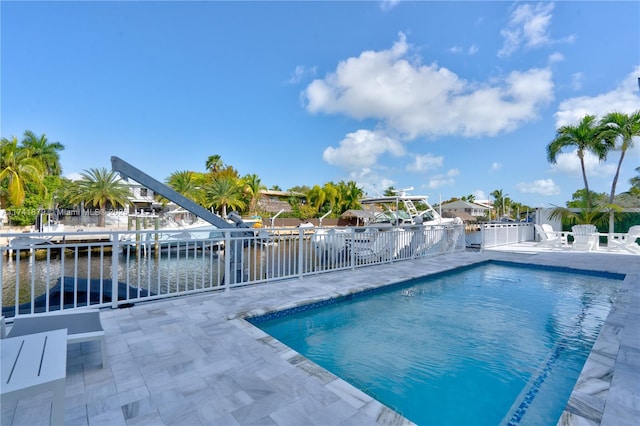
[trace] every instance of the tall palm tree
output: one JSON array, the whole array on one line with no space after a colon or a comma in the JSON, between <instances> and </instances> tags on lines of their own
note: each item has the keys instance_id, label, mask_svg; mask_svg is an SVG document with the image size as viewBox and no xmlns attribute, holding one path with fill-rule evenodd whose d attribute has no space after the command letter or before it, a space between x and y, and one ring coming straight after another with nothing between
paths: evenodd
<instances>
[{"instance_id":1,"label":"tall palm tree","mask_svg":"<svg viewBox=\"0 0 640 426\"><path fill-rule=\"evenodd\" d=\"M331 211L335 213L340 213L336 211L336 207L340 205L340 193L337 186L332 182L328 182L323 186L323 190L325 194L325 201L329 203L330 212Z\"/></svg>"},{"instance_id":2,"label":"tall palm tree","mask_svg":"<svg viewBox=\"0 0 640 426\"><path fill-rule=\"evenodd\" d=\"M503 190L501 189L499 190L497 189L490 193L490 194L494 199L494 206L496 213L496 219L498 219L499 215L499 210L502 205L503 205L506 194L503 194ZM504 207L503 210L503 215L505 214L504 211Z\"/></svg>"},{"instance_id":3,"label":"tall palm tree","mask_svg":"<svg viewBox=\"0 0 640 426\"><path fill-rule=\"evenodd\" d=\"M360 199L363 197L364 191L358 187L356 181L350 181L346 182L341 181L338 185L341 195L341 202L342 204L340 213L343 213L348 210L353 209L361 209Z\"/></svg>"},{"instance_id":4,"label":"tall palm tree","mask_svg":"<svg viewBox=\"0 0 640 426\"><path fill-rule=\"evenodd\" d=\"M166 180L167 185L180 194L198 203L202 201L201 191L196 174L195 172L185 170L183 171L177 171L172 173Z\"/></svg>"},{"instance_id":5,"label":"tall palm tree","mask_svg":"<svg viewBox=\"0 0 640 426\"><path fill-rule=\"evenodd\" d=\"M128 186L120 181L119 177L116 172L110 171L104 168L92 168L81 173L82 178L74 183L74 184L69 190L69 198L71 202L76 203L84 202L86 205L90 205L99 209L98 227L104 227L107 203L109 203L114 207L121 206L126 207L129 203L130 190Z\"/></svg>"},{"instance_id":6,"label":"tall palm tree","mask_svg":"<svg viewBox=\"0 0 640 426\"><path fill-rule=\"evenodd\" d=\"M260 179L257 174L248 174L242 178L244 185L244 191L246 195L249 199L249 210L251 214L255 215L257 211L257 205L261 195L261 191L266 189L266 186L262 184Z\"/></svg>"},{"instance_id":7,"label":"tall palm tree","mask_svg":"<svg viewBox=\"0 0 640 426\"><path fill-rule=\"evenodd\" d=\"M613 149L617 149L621 151L616 171L612 183L611 192L609 198L609 204L613 205L615 196L615 192L621 166L625 156L626 151L634 146L634 138L640 137L640 110L629 115L618 112L613 112L606 115L601 121L602 126L606 129L604 134L615 144L615 140L620 140L621 144ZM611 235L614 231L614 211L610 209L609 218L609 232Z\"/></svg>"},{"instance_id":8,"label":"tall palm tree","mask_svg":"<svg viewBox=\"0 0 640 426\"><path fill-rule=\"evenodd\" d=\"M55 176L59 176L62 171L59 152L65 149L64 145L59 142L49 142L45 134L38 137L31 130L26 130L22 142L23 147L31 150L33 157L39 159L43 164L46 174Z\"/></svg>"},{"instance_id":9,"label":"tall palm tree","mask_svg":"<svg viewBox=\"0 0 640 426\"><path fill-rule=\"evenodd\" d=\"M215 178L209 183L205 189L207 198L208 205L215 208L216 210L221 209L223 218L227 216L227 207L234 209L242 209L245 205L243 198L242 186L237 179L224 176Z\"/></svg>"},{"instance_id":10,"label":"tall palm tree","mask_svg":"<svg viewBox=\"0 0 640 426\"><path fill-rule=\"evenodd\" d=\"M206 169L211 172L214 173L218 171L223 167L223 163L220 155L215 154L208 157L206 163Z\"/></svg>"},{"instance_id":11,"label":"tall palm tree","mask_svg":"<svg viewBox=\"0 0 640 426\"><path fill-rule=\"evenodd\" d=\"M17 137L12 137L11 139L3 138L0 141L0 183L6 179L9 200L12 205L18 207L23 205L25 197L25 184L28 182L35 182L38 186L43 187L43 180L44 168L42 162L38 159L32 156L32 150L19 146Z\"/></svg>"},{"instance_id":12,"label":"tall palm tree","mask_svg":"<svg viewBox=\"0 0 640 426\"><path fill-rule=\"evenodd\" d=\"M315 185L308 191L307 196L310 204L315 207L316 211L320 211L326 200L326 195L323 189L319 185Z\"/></svg>"},{"instance_id":13,"label":"tall palm tree","mask_svg":"<svg viewBox=\"0 0 640 426\"><path fill-rule=\"evenodd\" d=\"M575 147L580 161L583 179L587 196L587 208L592 208L591 197L586 172L584 157L587 152L591 152L597 156L600 161L604 160L608 152L611 148L612 144L609 138L604 137L603 128L597 123L595 115L585 115L577 126L567 125L557 129L556 136L547 147L547 153L548 161L552 164L556 164L558 155L566 148Z\"/></svg>"}]
</instances>

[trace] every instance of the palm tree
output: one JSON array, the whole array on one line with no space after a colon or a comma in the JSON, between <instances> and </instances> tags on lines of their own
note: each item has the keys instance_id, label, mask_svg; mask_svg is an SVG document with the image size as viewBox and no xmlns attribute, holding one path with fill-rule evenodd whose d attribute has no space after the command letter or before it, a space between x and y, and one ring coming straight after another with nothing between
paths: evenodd
<instances>
[{"instance_id":1,"label":"palm tree","mask_svg":"<svg viewBox=\"0 0 640 426\"><path fill-rule=\"evenodd\" d=\"M356 181L350 181L346 182L341 181L338 185L341 195L341 214L350 209L361 209L360 199L363 197L364 191L358 187Z\"/></svg>"},{"instance_id":2,"label":"palm tree","mask_svg":"<svg viewBox=\"0 0 640 426\"><path fill-rule=\"evenodd\" d=\"M629 180L630 185L631 183L630 193L640 195L640 167L636 167L635 172L636 170L637 176L633 177Z\"/></svg>"},{"instance_id":3,"label":"palm tree","mask_svg":"<svg viewBox=\"0 0 640 426\"><path fill-rule=\"evenodd\" d=\"M23 147L31 150L33 157L39 159L43 164L45 171L48 175L59 176L62 171L59 152L65 149L64 145L59 142L49 142L45 134L39 137L35 135L31 130L26 130L22 142Z\"/></svg>"},{"instance_id":4,"label":"palm tree","mask_svg":"<svg viewBox=\"0 0 640 426\"><path fill-rule=\"evenodd\" d=\"M601 121L602 126L606 129L605 134L611 141L613 145L617 139L621 141L620 146L616 147L612 146L612 149L617 149L621 151L620 157L616 171L613 179L609 201L610 206L614 204L615 192L621 166L627 150L633 147L635 137L640 137L640 110L629 115L618 112L613 112L606 115ZM610 210L609 217L609 232L611 235L614 231L614 210Z\"/></svg>"},{"instance_id":5,"label":"palm tree","mask_svg":"<svg viewBox=\"0 0 640 426\"><path fill-rule=\"evenodd\" d=\"M129 199L130 191L128 186L120 181L119 177L116 172L110 171L104 168L86 170L81 174L82 179L75 182L69 190L69 197L71 202L76 203L84 202L86 205L90 205L99 209L98 227L104 227L107 203L110 203L113 207L120 206L126 207L129 203Z\"/></svg>"},{"instance_id":6,"label":"palm tree","mask_svg":"<svg viewBox=\"0 0 640 426\"><path fill-rule=\"evenodd\" d=\"M201 191L197 179L195 172L185 170L183 171L177 171L172 173L166 180L167 185L180 194L194 201L199 203L202 199Z\"/></svg>"},{"instance_id":7,"label":"palm tree","mask_svg":"<svg viewBox=\"0 0 640 426\"><path fill-rule=\"evenodd\" d=\"M16 136L9 139L3 137L0 141L0 182L6 179L9 200L12 206L20 207L24 203L25 195L25 186L27 182L35 182L38 186L44 187L42 182L44 171L42 162L38 159L32 156L32 151L26 148L20 147Z\"/></svg>"},{"instance_id":8,"label":"palm tree","mask_svg":"<svg viewBox=\"0 0 640 426\"><path fill-rule=\"evenodd\" d=\"M315 207L316 211L320 211L320 210L324 204L326 199L326 195L323 189L319 185L315 185L308 191L307 196L310 204Z\"/></svg>"},{"instance_id":9,"label":"palm tree","mask_svg":"<svg viewBox=\"0 0 640 426\"><path fill-rule=\"evenodd\" d=\"M503 190L497 190L497 189L490 193L490 194L494 199L494 206L496 213L496 220L498 219L499 215L499 210L500 206L502 206L504 202L504 198L506 194L503 194ZM504 211L504 207L503 210L503 215L505 214Z\"/></svg>"},{"instance_id":10,"label":"palm tree","mask_svg":"<svg viewBox=\"0 0 640 426\"><path fill-rule=\"evenodd\" d=\"M587 209L592 207L590 192L586 172L584 160L585 153L589 151L596 155L600 161L604 160L612 145L610 139L604 137L602 127L598 125L595 115L586 115L577 126L567 125L561 127L557 130L555 139L551 141L547 147L547 153L548 161L552 164L556 164L558 156L564 148L572 147L576 147L581 166L582 174L586 192L587 192Z\"/></svg>"},{"instance_id":11,"label":"palm tree","mask_svg":"<svg viewBox=\"0 0 640 426\"><path fill-rule=\"evenodd\" d=\"M323 186L323 190L325 194L325 199L329 204L330 211L336 213L336 206L340 206L340 193L337 186L332 182L328 182Z\"/></svg>"},{"instance_id":12,"label":"palm tree","mask_svg":"<svg viewBox=\"0 0 640 426\"><path fill-rule=\"evenodd\" d=\"M244 208L245 204L243 200L243 196L242 187L238 180L227 176L214 178L205 189L207 198L208 204L216 209L221 209L223 218L227 216L227 207L234 209L240 209Z\"/></svg>"},{"instance_id":13,"label":"palm tree","mask_svg":"<svg viewBox=\"0 0 640 426\"><path fill-rule=\"evenodd\" d=\"M206 165L206 169L211 172L214 173L218 171L223 167L223 163L221 159L221 156L216 154L217 155L212 155L207 158Z\"/></svg>"},{"instance_id":14,"label":"palm tree","mask_svg":"<svg viewBox=\"0 0 640 426\"><path fill-rule=\"evenodd\" d=\"M608 209L607 206L600 205L589 208L584 207L579 209L578 211L563 207L557 207L552 210L549 216L552 219L557 220L559 219L565 225L588 224L592 224L597 226L604 225L607 221L608 217L607 213ZM613 208L619 212L620 208Z\"/></svg>"},{"instance_id":15,"label":"palm tree","mask_svg":"<svg viewBox=\"0 0 640 426\"><path fill-rule=\"evenodd\" d=\"M251 214L255 215L257 211L257 205L261 195L261 191L266 189L266 186L261 184L261 180L257 174L248 174L242 178L242 180L245 186L244 191L249 199L249 210Z\"/></svg>"}]
</instances>

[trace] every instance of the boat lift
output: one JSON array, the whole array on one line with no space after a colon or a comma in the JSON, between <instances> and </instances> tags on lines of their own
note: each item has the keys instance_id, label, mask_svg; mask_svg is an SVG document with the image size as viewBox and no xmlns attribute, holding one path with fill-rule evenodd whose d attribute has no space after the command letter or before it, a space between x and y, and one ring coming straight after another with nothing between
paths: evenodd
<instances>
[{"instance_id":1,"label":"boat lift","mask_svg":"<svg viewBox=\"0 0 640 426\"><path fill-rule=\"evenodd\" d=\"M244 228L248 226L241 221L234 220L235 225L230 223L191 200L185 197L166 185L160 182L128 163L116 156L111 156L112 171L119 173L123 180L131 179L158 194L173 202L179 206L199 217L219 229ZM242 267L241 260L243 241L234 238L231 242L231 253L233 254L230 259L232 272L231 283L237 283L242 281ZM253 233L246 235L253 236Z\"/></svg>"}]
</instances>

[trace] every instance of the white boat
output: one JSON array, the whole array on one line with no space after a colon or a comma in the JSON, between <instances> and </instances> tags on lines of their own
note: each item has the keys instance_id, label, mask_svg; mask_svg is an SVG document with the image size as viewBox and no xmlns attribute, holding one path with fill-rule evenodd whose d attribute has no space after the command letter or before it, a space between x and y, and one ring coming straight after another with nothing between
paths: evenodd
<instances>
[{"instance_id":1,"label":"white boat","mask_svg":"<svg viewBox=\"0 0 640 426\"><path fill-rule=\"evenodd\" d=\"M442 241L446 234L448 242L455 244L459 233L463 233L462 221L458 218L444 218L429 204L427 195L408 195L412 188L397 191L396 195L367 198L360 201L362 205L374 205L382 207L383 211L377 214L364 227L322 228L317 230L312 238L312 243L316 254L322 261L336 263L343 261L348 262L352 254L358 263L376 262L381 260L421 256L434 246ZM449 228L455 231L449 233Z\"/></svg>"}]
</instances>

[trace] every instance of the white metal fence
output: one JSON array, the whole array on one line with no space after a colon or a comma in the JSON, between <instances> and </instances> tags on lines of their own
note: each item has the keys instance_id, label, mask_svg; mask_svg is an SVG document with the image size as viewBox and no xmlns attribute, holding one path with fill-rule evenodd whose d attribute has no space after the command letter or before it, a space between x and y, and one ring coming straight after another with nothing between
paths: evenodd
<instances>
[{"instance_id":1,"label":"white metal fence","mask_svg":"<svg viewBox=\"0 0 640 426\"><path fill-rule=\"evenodd\" d=\"M489 224L483 224L481 228L481 248L487 248L535 240L535 230L532 223L491 223Z\"/></svg>"},{"instance_id":2,"label":"white metal fence","mask_svg":"<svg viewBox=\"0 0 640 426\"><path fill-rule=\"evenodd\" d=\"M263 230L241 228L204 230L89 232L62 233L0 234L0 239L8 240L10 244L0 247L0 282L2 289L0 298L4 317L84 307L117 307L137 302L208 291L216 291L337 270L398 261L465 250L465 237L463 225L427 227L419 226L383 229L369 228L286 228Z\"/></svg>"}]
</instances>

